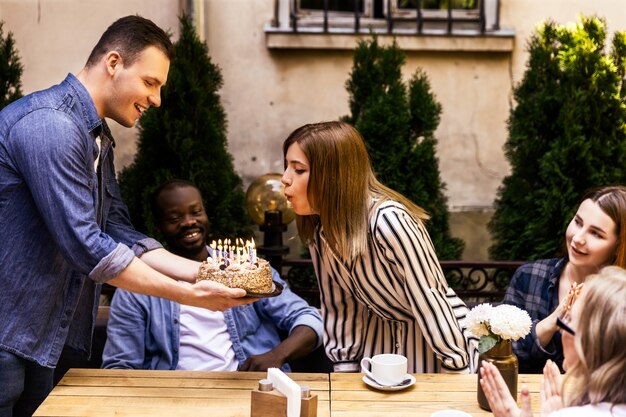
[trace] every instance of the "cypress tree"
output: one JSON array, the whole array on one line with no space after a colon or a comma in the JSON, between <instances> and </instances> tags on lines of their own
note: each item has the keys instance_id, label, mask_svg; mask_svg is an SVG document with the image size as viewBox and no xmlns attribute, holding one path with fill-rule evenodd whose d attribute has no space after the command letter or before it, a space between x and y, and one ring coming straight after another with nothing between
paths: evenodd
<instances>
[{"instance_id":1,"label":"cypress tree","mask_svg":"<svg viewBox=\"0 0 626 417\"><path fill-rule=\"evenodd\" d=\"M4 22L0 21L0 109L4 108L8 104L22 97L21 84L21 77L23 69L18 52L16 48L12 33L8 32L5 38L3 28Z\"/></svg>"},{"instance_id":2,"label":"cypress tree","mask_svg":"<svg viewBox=\"0 0 626 417\"><path fill-rule=\"evenodd\" d=\"M451 236L448 223L449 215L446 198L443 193L446 185L441 181L436 152L436 140L434 133L440 121L441 105L436 100L425 72L419 69L414 73L407 86L403 83L401 70L407 58L395 42L387 47L378 45L377 37L373 36L372 40L359 42L354 54L353 67L346 87L350 95L351 114L342 118L357 128L364 137L377 178L385 185L399 192L426 210L432 217L426 224L439 259L460 259L464 242Z\"/></svg>"},{"instance_id":3,"label":"cypress tree","mask_svg":"<svg viewBox=\"0 0 626 417\"><path fill-rule=\"evenodd\" d=\"M149 199L152 192L164 181L174 178L188 179L200 189L211 226L210 239L228 236L250 236L252 231L246 210L241 178L234 171L232 158L227 149L227 125L225 112L221 104L218 92L223 82L220 70L210 59L206 45L199 39L189 18L184 16L180 18L181 28L180 38L175 44L175 57L171 64L166 87L162 90L160 107L147 110L140 120L140 134L137 153L132 164L122 171L120 177L120 186L135 226L139 230L158 236L150 211Z\"/></svg>"},{"instance_id":4,"label":"cypress tree","mask_svg":"<svg viewBox=\"0 0 626 417\"><path fill-rule=\"evenodd\" d=\"M624 184L626 179L626 109L624 105L624 86L626 35L620 31L614 35L612 52L605 52L606 31L605 22L597 17L582 17L576 25L559 25L552 21L545 22L532 36L528 45L529 59L523 79L513 92L518 105L513 109L508 121L509 136L505 145L506 154L511 166L511 173L504 180L495 202L496 211L489 225L494 243L490 250L492 259L534 259L558 256L562 250L565 230L574 213L583 194L591 188L605 185Z\"/></svg>"}]
</instances>

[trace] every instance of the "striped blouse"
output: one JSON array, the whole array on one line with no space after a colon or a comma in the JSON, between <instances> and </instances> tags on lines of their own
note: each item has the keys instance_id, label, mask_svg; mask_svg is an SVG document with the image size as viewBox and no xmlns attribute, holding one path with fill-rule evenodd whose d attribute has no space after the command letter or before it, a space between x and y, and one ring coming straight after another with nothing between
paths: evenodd
<instances>
[{"instance_id":1,"label":"striped blouse","mask_svg":"<svg viewBox=\"0 0 626 417\"><path fill-rule=\"evenodd\" d=\"M318 229L310 249L320 289L322 313L324 321L326 353L335 364L335 370L359 370L357 363L361 358L381 353L397 353L407 357L410 373L457 372L474 372L477 355L476 340L463 331L458 321L464 318L468 310L465 304L448 286L433 248L432 242L422 222L416 222L401 204L388 200L370 213L370 229L368 233L368 253L345 263L330 247L325 239L323 230Z\"/></svg>"}]
</instances>

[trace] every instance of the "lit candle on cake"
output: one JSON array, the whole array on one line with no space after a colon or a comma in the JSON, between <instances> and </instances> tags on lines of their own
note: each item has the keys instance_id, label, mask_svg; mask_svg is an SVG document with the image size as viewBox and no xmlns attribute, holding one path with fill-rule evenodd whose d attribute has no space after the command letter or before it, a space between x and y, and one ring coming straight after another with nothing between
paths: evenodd
<instances>
[{"instance_id":1,"label":"lit candle on cake","mask_svg":"<svg viewBox=\"0 0 626 417\"><path fill-rule=\"evenodd\" d=\"M257 260L256 259L256 251L254 238L252 238L251 249L251 262L252 264L256 264Z\"/></svg>"},{"instance_id":2,"label":"lit candle on cake","mask_svg":"<svg viewBox=\"0 0 626 417\"><path fill-rule=\"evenodd\" d=\"M210 246L212 250L211 254L213 263L216 267L217 265L217 256L216 249L217 251L217 246L215 241L212 241L211 245Z\"/></svg>"},{"instance_id":3,"label":"lit candle on cake","mask_svg":"<svg viewBox=\"0 0 626 417\"><path fill-rule=\"evenodd\" d=\"M251 243L248 239L246 242L246 257L248 261L248 262L252 264L252 258Z\"/></svg>"}]
</instances>

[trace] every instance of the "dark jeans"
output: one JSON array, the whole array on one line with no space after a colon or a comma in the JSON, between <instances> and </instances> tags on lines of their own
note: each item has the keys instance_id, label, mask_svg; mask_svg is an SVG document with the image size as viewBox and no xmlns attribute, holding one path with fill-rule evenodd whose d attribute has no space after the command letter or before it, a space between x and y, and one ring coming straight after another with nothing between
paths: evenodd
<instances>
[{"instance_id":1,"label":"dark jeans","mask_svg":"<svg viewBox=\"0 0 626 417\"><path fill-rule=\"evenodd\" d=\"M54 369L41 366L4 350L0 350L0 417L20 417L31 416L51 391L53 386L53 377Z\"/></svg>"}]
</instances>

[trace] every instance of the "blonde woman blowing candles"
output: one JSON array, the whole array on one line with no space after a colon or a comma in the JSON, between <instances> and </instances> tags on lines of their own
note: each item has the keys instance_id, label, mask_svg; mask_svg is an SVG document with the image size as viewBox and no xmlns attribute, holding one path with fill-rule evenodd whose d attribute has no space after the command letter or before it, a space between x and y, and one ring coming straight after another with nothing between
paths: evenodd
<instances>
[{"instance_id":1,"label":"blonde woman blowing candles","mask_svg":"<svg viewBox=\"0 0 626 417\"><path fill-rule=\"evenodd\" d=\"M340 121L305 125L295 130L284 142L285 171L282 180L285 186L285 194L297 215L297 224L301 239L309 245L320 289L322 312L325 325L325 351L334 363L335 372L359 371L360 358L381 353L397 353L408 357L409 372L469 372L473 369L474 345L457 321L467 313L467 308L446 282L424 224L428 216L422 209L398 193L384 186L375 178L362 136L351 126Z\"/></svg>"}]
</instances>

